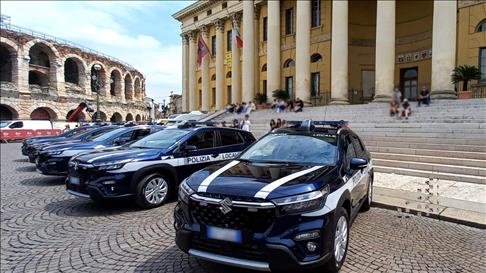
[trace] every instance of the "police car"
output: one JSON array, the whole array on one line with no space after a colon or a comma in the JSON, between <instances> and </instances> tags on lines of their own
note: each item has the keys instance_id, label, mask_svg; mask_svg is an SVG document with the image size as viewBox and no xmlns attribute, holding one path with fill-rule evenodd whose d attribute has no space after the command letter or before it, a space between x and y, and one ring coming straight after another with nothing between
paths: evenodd
<instances>
[{"instance_id":1,"label":"police car","mask_svg":"<svg viewBox=\"0 0 486 273\"><path fill-rule=\"evenodd\" d=\"M63 143L54 145L50 145L41 149L37 155L35 160L37 170L43 174L50 175L63 175L67 174L69 160L74 156L83 153L110 148L114 148L131 143L164 128L163 126L135 126L133 127L119 127L115 129L99 135L95 135L89 138L84 141L71 143Z\"/></svg>"},{"instance_id":2,"label":"police car","mask_svg":"<svg viewBox=\"0 0 486 273\"><path fill-rule=\"evenodd\" d=\"M69 162L69 174L66 183L68 193L81 197L90 197L95 200L121 198L133 198L137 205L143 208L149 208L162 205L177 188L180 182L189 175L196 171L215 163L230 160L255 141L254 136L248 132L235 129L211 126L201 123L189 122L182 125L167 129L149 136L132 144L126 148L107 152L85 154L77 156Z\"/></svg>"},{"instance_id":3,"label":"police car","mask_svg":"<svg viewBox=\"0 0 486 273\"><path fill-rule=\"evenodd\" d=\"M346 257L350 226L360 209L368 210L371 204L372 194L373 171L371 157L359 137L341 121L306 121L289 122L290 127L273 130L242 153L239 157L229 162L208 167L193 174L181 183L179 190L179 201L174 211L176 234L176 243L180 249L196 257L214 262L262 271L292 271L321 267L330 272L337 272L343 264Z\"/></svg>"},{"instance_id":4,"label":"police car","mask_svg":"<svg viewBox=\"0 0 486 273\"><path fill-rule=\"evenodd\" d=\"M85 142L107 132L120 128L120 126L103 126L101 127L87 127L90 128L86 131L74 136L50 139L37 140L32 143L26 143L25 152L29 158L29 162L35 163L35 159L39 152L41 150L48 146L69 143L81 142Z\"/></svg>"}]
</instances>

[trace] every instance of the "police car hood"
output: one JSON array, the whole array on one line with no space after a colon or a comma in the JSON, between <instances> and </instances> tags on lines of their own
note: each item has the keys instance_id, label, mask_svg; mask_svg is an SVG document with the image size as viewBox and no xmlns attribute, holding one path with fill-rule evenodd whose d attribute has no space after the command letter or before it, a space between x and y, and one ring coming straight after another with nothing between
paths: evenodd
<instances>
[{"instance_id":1,"label":"police car hood","mask_svg":"<svg viewBox=\"0 0 486 273\"><path fill-rule=\"evenodd\" d=\"M94 164L100 164L108 162L113 162L126 160L130 159L136 161L153 160L161 157L159 156L165 152L160 149L131 148L124 148L116 147L93 152L75 157L77 158L75 159L80 162Z\"/></svg>"},{"instance_id":2,"label":"police car hood","mask_svg":"<svg viewBox=\"0 0 486 273\"><path fill-rule=\"evenodd\" d=\"M104 148L105 146L100 142L93 141L89 142L74 141L72 142L67 142L55 143L50 145L43 148L42 149L43 151L50 150L65 150L69 149L74 150L93 149Z\"/></svg>"},{"instance_id":3,"label":"police car hood","mask_svg":"<svg viewBox=\"0 0 486 273\"><path fill-rule=\"evenodd\" d=\"M304 193L319 189L333 177L334 166L290 164L265 164L235 161L228 162L211 166L193 174L187 181L188 185L197 192L211 194L218 194L243 197L271 199Z\"/></svg>"},{"instance_id":4,"label":"police car hood","mask_svg":"<svg viewBox=\"0 0 486 273\"><path fill-rule=\"evenodd\" d=\"M28 138L26 141L26 143L30 144L47 142L52 141L61 141L66 139L66 137L60 136L56 136L50 135L52 136L41 136Z\"/></svg>"}]
</instances>

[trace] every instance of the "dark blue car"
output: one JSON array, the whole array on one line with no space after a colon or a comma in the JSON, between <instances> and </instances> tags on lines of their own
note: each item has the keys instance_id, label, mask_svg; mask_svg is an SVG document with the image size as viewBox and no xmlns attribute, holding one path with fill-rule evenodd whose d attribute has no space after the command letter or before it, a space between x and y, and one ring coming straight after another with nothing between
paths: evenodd
<instances>
[{"instance_id":1,"label":"dark blue car","mask_svg":"<svg viewBox=\"0 0 486 273\"><path fill-rule=\"evenodd\" d=\"M37 141L28 145L25 149L31 163L35 163L35 159L39 152L39 151L48 146L55 145L70 143L83 142L89 141L89 140L94 138L100 135L121 127L122 126L96 126L94 127L90 127L90 129L79 134L70 137L57 139L48 139Z\"/></svg>"},{"instance_id":2,"label":"dark blue car","mask_svg":"<svg viewBox=\"0 0 486 273\"><path fill-rule=\"evenodd\" d=\"M265 136L232 161L208 167L193 174L180 184L179 201L175 209L176 243L180 249L194 256L207 260L245 268L266 271L295 271L322 267L328 272L337 272L343 264L347 253L349 227L360 209L368 210L371 206L373 174L371 157L359 137L342 122L313 122L308 120L301 122L291 122L289 127L275 130Z\"/></svg>"},{"instance_id":3,"label":"dark blue car","mask_svg":"<svg viewBox=\"0 0 486 273\"><path fill-rule=\"evenodd\" d=\"M68 163L71 158L76 155L109 148L114 148L131 143L164 128L163 126L134 126L132 127L120 127L100 135L96 135L83 141L64 143L52 145L42 148L37 155L35 160L37 170L46 175L63 175L67 174L68 168Z\"/></svg>"},{"instance_id":4,"label":"dark blue car","mask_svg":"<svg viewBox=\"0 0 486 273\"><path fill-rule=\"evenodd\" d=\"M254 137L251 133L236 129L208 126L195 123L167 129L160 131L121 149L105 152L85 154L77 156L69 162L69 173L66 185L68 193L81 197L90 198L97 200L104 199L127 198L134 199L137 205L144 208L149 208L162 205L177 189L180 182L194 172L215 163L230 160L255 141Z\"/></svg>"}]
</instances>

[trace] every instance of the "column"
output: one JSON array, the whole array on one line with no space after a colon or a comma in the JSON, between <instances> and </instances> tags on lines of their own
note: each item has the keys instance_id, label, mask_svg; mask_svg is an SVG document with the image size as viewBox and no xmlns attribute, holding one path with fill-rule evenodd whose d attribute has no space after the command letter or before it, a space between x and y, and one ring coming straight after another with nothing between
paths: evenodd
<instances>
[{"instance_id":1,"label":"column","mask_svg":"<svg viewBox=\"0 0 486 273\"><path fill-rule=\"evenodd\" d=\"M225 82L224 57L225 59L224 52L224 20L218 20L214 22L216 29L216 110L220 110L224 108L225 104L224 98Z\"/></svg>"},{"instance_id":2,"label":"column","mask_svg":"<svg viewBox=\"0 0 486 273\"><path fill-rule=\"evenodd\" d=\"M237 46L234 37L232 37L232 66L231 73L232 71L231 84L231 98L233 103L242 103L241 99L240 86L241 82L240 63L240 50ZM239 13L235 13L232 17L235 28L239 29L240 18L241 18Z\"/></svg>"},{"instance_id":3,"label":"column","mask_svg":"<svg viewBox=\"0 0 486 273\"><path fill-rule=\"evenodd\" d=\"M196 65L196 57L197 53L196 38L197 35L195 31L189 32L189 50L188 71L187 69L188 77L188 89L189 111L196 110L196 69L195 71Z\"/></svg>"},{"instance_id":4,"label":"column","mask_svg":"<svg viewBox=\"0 0 486 273\"><path fill-rule=\"evenodd\" d=\"M254 38L254 69L253 67L255 79L254 80L253 92L254 96L257 92L261 92L260 87L260 71L259 66L260 68L259 55L259 43L260 39L259 30L259 26L260 26L259 22L261 6L260 5L256 5L254 11L254 20L253 24L255 40ZM253 96L252 101L254 98Z\"/></svg>"},{"instance_id":5,"label":"column","mask_svg":"<svg viewBox=\"0 0 486 273\"><path fill-rule=\"evenodd\" d=\"M202 92L201 110L204 111L208 111L209 109L209 62L210 56L208 53L202 60L201 67L202 89L201 88ZM202 35L202 38L207 45L209 45L209 30L207 26L202 26L200 29L200 35Z\"/></svg>"},{"instance_id":6,"label":"column","mask_svg":"<svg viewBox=\"0 0 486 273\"><path fill-rule=\"evenodd\" d=\"M268 0L268 15L267 20L268 24L267 29L268 34L267 51L267 87L268 97L270 100L271 95L274 90L280 89L281 72L281 68L280 41L280 0Z\"/></svg>"},{"instance_id":7,"label":"column","mask_svg":"<svg viewBox=\"0 0 486 273\"><path fill-rule=\"evenodd\" d=\"M394 86L395 53L395 24L396 4L395 0L391 0L387 1L377 1L377 12L375 58L375 93L374 102L388 102L391 98L393 92Z\"/></svg>"},{"instance_id":8,"label":"column","mask_svg":"<svg viewBox=\"0 0 486 273\"><path fill-rule=\"evenodd\" d=\"M189 67L188 63L189 47L189 37L184 32L182 35L181 33L182 41L182 47L183 45L182 52L182 111L186 113L189 109L188 104L189 100L188 95L189 97L188 86L188 73Z\"/></svg>"},{"instance_id":9,"label":"column","mask_svg":"<svg viewBox=\"0 0 486 273\"><path fill-rule=\"evenodd\" d=\"M254 13L254 9L253 0L243 1L243 39L244 43L243 48L243 71L242 78L243 76L242 89L242 101L247 102L253 100L254 96L254 84L255 80L254 71L254 40L255 40L253 23Z\"/></svg>"},{"instance_id":10,"label":"column","mask_svg":"<svg viewBox=\"0 0 486 273\"><path fill-rule=\"evenodd\" d=\"M331 53L331 104L348 104L348 0L343 0L341 1L332 1L332 30Z\"/></svg>"},{"instance_id":11,"label":"column","mask_svg":"<svg viewBox=\"0 0 486 273\"><path fill-rule=\"evenodd\" d=\"M297 1L296 22L296 94L295 92L296 97L308 103L310 102L310 25L311 11L310 13L311 4L311 0L301 0Z\"/></svg>"},{"instance_id":12,"label":"column","mask_svg":"<svg viewBox=\"0 0 486 273\"><path fill-rule=\"evenodd\" d=\"M456 44L456 27L457 5L456 1L440 1L434 0L433 21L432 48L432 65L431 88L431 97L437 99L456 99L456 94L450 76L455 66Z\"/></svg>"}]
</instances>

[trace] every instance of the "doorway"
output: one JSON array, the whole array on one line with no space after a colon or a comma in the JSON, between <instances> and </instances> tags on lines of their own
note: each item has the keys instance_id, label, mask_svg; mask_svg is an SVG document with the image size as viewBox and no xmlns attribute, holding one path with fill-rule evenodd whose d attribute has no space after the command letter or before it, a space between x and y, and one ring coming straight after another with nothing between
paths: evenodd
<instances>
[{"instance_id":1,"label":"doorway","mask_svg":"<svg viewBox=\"0 0 486 273\"><path fill-rule=\"evenodd\" d=\"M418 91L418 70L417 66L412 68L404 68L400 70L400 89L402 93L402 97L407 99L410 100L415 100L417 99Z\"/></svg>"}]
</instances>

